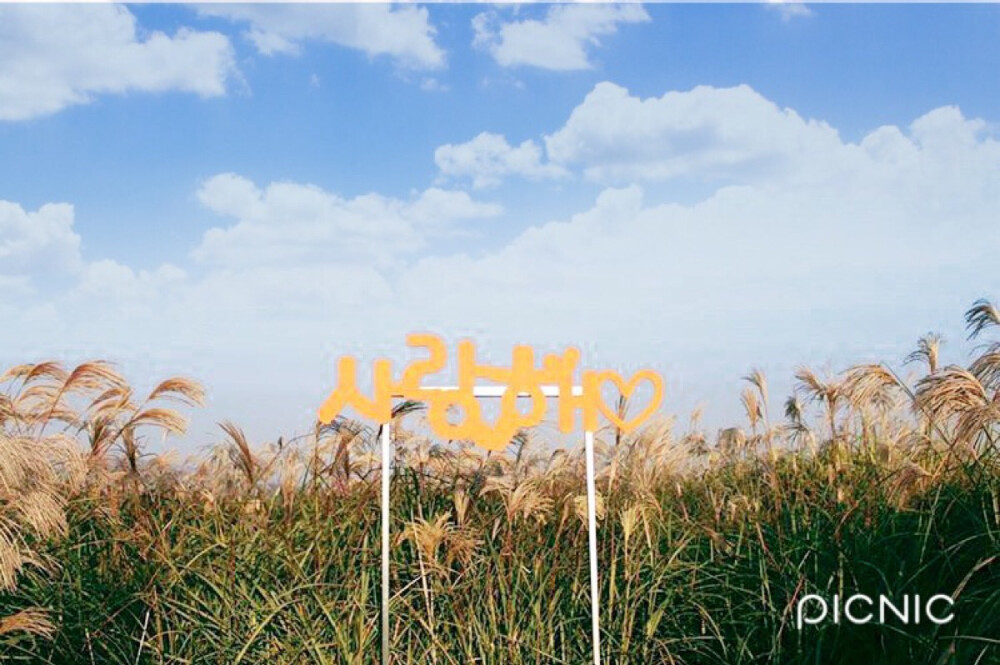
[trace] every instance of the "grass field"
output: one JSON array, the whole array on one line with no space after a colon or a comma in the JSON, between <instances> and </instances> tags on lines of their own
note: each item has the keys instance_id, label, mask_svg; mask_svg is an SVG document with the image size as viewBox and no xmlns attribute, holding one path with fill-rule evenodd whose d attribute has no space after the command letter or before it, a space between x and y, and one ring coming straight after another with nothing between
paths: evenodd
<instances>
[{"instance_id":1,"label":"grass field","mask_svg":"<svg viewBox=\"0 0 1000 665\"><path fill-rule=\"evenodd\" d=\"M684 427L663 419L632 435L603 430L598 440L599 537L603 655L606 663L899 663L909 665L1000 663L1000 426L1000 346L991 343L1000 313L981 301L966 314L971 334L985 344L969 367L939 367L937 338L923 337L911 359L923 378L907 383L883 365L861 365L827 378L800 369L795 395L779 406L770 403L765 376L751 372L742 396L747 422L708 437L694 416ZM182 409L202 401L201 387L183 378L164 381L147 399L136 396L110 366L94 362L70 370L50 363L12 368L0 382L0 661L16 663L377 663L379 654L379 535L377 432L364 424L343 419L304 438L254 449L235 425L226 424L214 454L192 466L145 453L143 441L156 431L183 432ZM521 432L504 454L492 454L459 442L431 442L418 434L419 404L397 408L397 468L392 487L393 570L392 635L394 662L456 664L584 663L590 659L590 620L582 450L555 450L535 432ZM795 602L806 594L854 594L953 597L955 619L946 625L795 625Z\"/></svg>"}]
</instances>

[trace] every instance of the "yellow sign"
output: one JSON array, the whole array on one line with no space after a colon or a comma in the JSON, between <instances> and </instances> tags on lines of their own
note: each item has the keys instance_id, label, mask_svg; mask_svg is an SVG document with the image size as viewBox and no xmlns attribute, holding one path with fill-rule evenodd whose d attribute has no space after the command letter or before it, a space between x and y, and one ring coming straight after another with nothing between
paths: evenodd
<instances>
[{"instance_id":1,"label":"yellow sign","mask_svg":"<svg viewBox=\"0 0 1000 665\"><path fill-rule=\"evenodd\" d=\"M561 431L567 433L573 430L576 411L582 412L583 428L592 431L597 430L600 413L623 431L632 431L657 410L663 399L663 380L659 374L649 369L638 371L627 381L614 371L583 371L580 393L574 393L575 377L581 354L573 347L560 354L545 354L538 368L532 347L520 345L513 347L511 367L477 364L475 343L465 340L458 343L458 384L455 390L442 390L421 386L422 378L446 369L447 349L442 337L431 334L412 334L407 337L408 347L427 349L429 357L409 363L398 381L393 381L391 361L380 358L373 363L373 398L365 397L357 387L357 359L349 356L341 357L338 364L338 384L319 410L319 422L329 423L347 407L351 407L361 416L384 424L391 419L393 397L426 402L428 422L434 434L445 439L468 440L490 450L502 450L519 430L543 422L549 401L542 386L553 385L558 389L558 424ZM626 398L645 382L651 386L653 393L646 407L636 417L624 419L603 401L602 387L610 383ZM480 380L506 386L501 398L499 415L491 425L485 420L474 390ZM454 406L461 408L464 417L457 423L449 422L448 409ZM516 407L519 395L531 400L531 409L524 413Z\"/></svg>"}]
</instances>

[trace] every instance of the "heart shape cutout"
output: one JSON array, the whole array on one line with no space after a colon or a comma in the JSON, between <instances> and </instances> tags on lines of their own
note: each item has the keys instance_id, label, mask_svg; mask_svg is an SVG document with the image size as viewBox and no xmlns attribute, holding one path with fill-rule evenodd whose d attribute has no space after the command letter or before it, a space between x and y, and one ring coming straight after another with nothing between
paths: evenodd
<instances>
[{"instance_id":1,"label":"heart shape cutout","mask_svg":"<svg viewBox=\"0 0 1000 665\"><path fill-rule=\"evenodd\" d=\"M634 373L627 381L616 372L607 370L587 372L586 380L587 388L586 392L590 401L590 409L593 414L595 408L602 413L613 424L625 432L632 431L651 416L662 405L664 386L662 377L650 368ZM649 382L653 389L653 394L645 408L637 415L630 419L624 419L619 416L616 408L610 407L605 403L601 391L603 385L609 382L614 384L620 395L628 399L643 382Z\"/></svg>"}]
</instances>

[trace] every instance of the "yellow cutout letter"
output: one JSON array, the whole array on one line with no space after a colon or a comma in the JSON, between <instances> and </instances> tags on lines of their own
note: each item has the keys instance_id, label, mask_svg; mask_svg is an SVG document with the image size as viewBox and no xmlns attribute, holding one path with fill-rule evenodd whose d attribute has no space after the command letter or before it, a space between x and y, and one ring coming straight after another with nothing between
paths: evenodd
<instances>
[{"instance_id":1,"label":"yellow cutout letter","mask_svg":"<svg viewBox=\"0 0 1000 665\"><path fill-rule=\"evenodd\" d=\"M319 410L319 421L329 423L349 406L362 416L384 424L392 418L392 398L404 398L428 403L427 420L434 434L445 439L470 441L490 450L502 450L519 430L537 425L545 419L548 403L543 386L550 385L558 388L558 427L564 433L572 432L575 426L575 414L581 411L583 427L594 432L598 427L601 413L615 426L626 432L636 429L658 409L663 399L663 380L659 374L649 369L639 371L626 381L618 373L608 370L583 372L580 395L573 393L581 353L572 347L561 354L547 354L542 358L541 367L536 367L535 352L531 347L520 345L513 348L511 367L477 364L475 344L465 339L458 344L458 385L456 389L438 390L422 386L423 377L442 371L447 363L447 348L440 336L429 334L412 334L407 337L407 346L427 349L429 357L409 363L398 382L393 382L391 363L386 359L375 360L373 367L373 398L366 398L357 387L357 360L352 357L342 357L338 363L338 384ZM648 383L653 393L646 407L634 418L624 419L604 402L601 388L612 383L619 394L629 398L641 384ZM500 403L500 413L493 424L486 422L474 390L479 380L505 386ZM449 412L454 406L462 410L460 423L449 421ZM518 399L530 399L530 407L526 412L518 408Z\"/></svg>"}]
</instances>

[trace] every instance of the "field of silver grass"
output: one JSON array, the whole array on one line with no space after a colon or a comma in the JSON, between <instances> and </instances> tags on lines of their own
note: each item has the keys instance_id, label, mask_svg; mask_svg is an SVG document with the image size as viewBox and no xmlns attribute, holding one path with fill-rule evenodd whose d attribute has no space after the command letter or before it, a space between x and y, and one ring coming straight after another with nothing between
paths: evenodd
<instances>
[{"instance_id":1,"label":"field of silver grass","mask_svg":"<svg viewBox=\"0 0 1000 665\"><path fill-rule=\"evenodd\" d=\"M664 418L631 435L607 429L597 436L603 657L607 663L905 663L909 665L1000 663L1000 359L1000 312L982 300L965 314L971 336L983 344L969 367L939 366L937 337L921 338L909 360L921 377L907 382L883 364L865 364L826 378L801 368L794 395L775 405L762 372L750 371L741 395L746 422L709 435L694 413L683 426ZM254 447L235 424L224 423L214 452L193 464L147 453L144 441L159 432L183 433L183 410L202 403L202 388L188 378L167 379L148 395L136 395L112 366L96 361L69 370L53 362L13 367L0 376L0 661L16 663L377 663L379 654L378 433L364 423L341 419L300 439ZM520 432L503 454L489 454L464 442L434 442L420 434L421 405L404 402L395 411L396 471L392 480L393 582L391 643L395 663L485 664L582 663L591 658L583 451L555 449L536 431ZM826 624L797 628L794 607L805 594L831 595L857 591L890 596L946 594L954 600L954 622L901 626Z\"/></svg>"}]
</instances>

